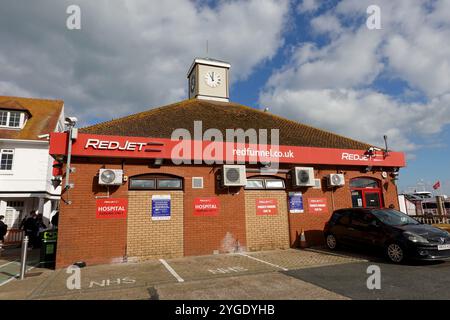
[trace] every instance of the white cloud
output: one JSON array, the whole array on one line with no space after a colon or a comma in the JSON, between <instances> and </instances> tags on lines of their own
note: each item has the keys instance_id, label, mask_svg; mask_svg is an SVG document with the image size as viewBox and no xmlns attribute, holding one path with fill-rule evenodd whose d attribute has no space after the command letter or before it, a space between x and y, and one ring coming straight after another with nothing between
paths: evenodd
<instances>
[{"instance_id":1,"label":"white cloud","mask_svg":"<svg viewBox=\"0 0 450 320\"><path fill-rule=\"evenodd\" d=\"M313 43L302 43L298 45L291 60L279 70L273 73L260 95L261 104L270 106L273 112L363 141L379 145L383 142L382 136L387 133L392 146L398 150L411 151L421 147L419 136L431 136L439 134L444 126L450 123L450 43L444 39L450 39L450 26L448 18L438 12L448 6L448 2L394 1L382 0L377 3L381 9L382 30L368 30L365 24L366 10L372 1L356 0L343 0L335 7L313 19L311 23L312 30L316 33L329 36L330 42L320 47ZM389 91L377 92L374 86L377 79L377 86L384 80L399 80L406 84L403 97ZM425 100L414 100L414 97L425 97Z\"/></svg>"},{"instance_id":2,"label":"white cloud","mask_svg":"<svg viewBox=\"0 0 450 320\"><path fill-rule=\"evenodd\" d=\"M313 12L320 8L320 1L322 0L303 0L298 4L297 8L298 12L302 13Z\"/></svg>"},{"instance_id":3,"label":"white cloud","mask_svg":"<svg viewBox=\"0 0 450 320\"><path fill-rule=\"evenodd\" d=\"M0 50L0 94L12 94L8 88L15 88L13 92L29 92L32 96L53 97L65 100L68 111L83 119L94 118L106 119L143 110L187 98L186 73L194 56L206 56L206 41L209 40L209 56L231 62L233 66L232 80L246 79L259 64L272 57L283 43L281 34L288 12L288 0L249 1L239 0L219 2L215 7L186 0L152 1L136 0L113 3L105 0L97 1L80 0L76 3L81 7L82 29L78 31L70 31L65 28L66 8L73 2L41 0L33 6L22 0L3 2L0 14L0 36L2 43Z\"/></svg>"}]
</instances>

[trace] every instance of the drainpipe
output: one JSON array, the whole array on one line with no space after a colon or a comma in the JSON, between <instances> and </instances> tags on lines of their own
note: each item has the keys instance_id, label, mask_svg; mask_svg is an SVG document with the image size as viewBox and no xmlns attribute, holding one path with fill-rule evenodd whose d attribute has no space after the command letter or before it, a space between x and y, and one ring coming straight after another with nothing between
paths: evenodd
<instances>
[{"instance_id":1,"label":"drainpipe","mask_svg":"<svg viewBox=\"0 0 450 320\"><path fill-rule=\"evenodd\" d=\"M74 128L76 124L77 120L75 117L69 117L67 118L66 119L66 124L69 128L68 133L67 159L66 168L66 176L64 189L68 191L74 187L74 183L70 183L70 173L74 172L73 168L71 168L71 160L72 144L73 140L76 140L78 135L78 129ZM71 200L67 200L67 204L71 204Z\"/></svg>"}]
</instances>

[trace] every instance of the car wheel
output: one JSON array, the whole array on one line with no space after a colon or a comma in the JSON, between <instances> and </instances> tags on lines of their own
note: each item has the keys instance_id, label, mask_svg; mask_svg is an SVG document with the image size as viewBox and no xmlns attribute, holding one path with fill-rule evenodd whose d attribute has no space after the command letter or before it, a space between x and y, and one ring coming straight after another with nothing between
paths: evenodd
<instances>
[{"instance_id":1,"label":"car wheel","mask_svg":"<svg viewBox=\"0 0 450 320\"><path fill-rule=\"evenodd\" d=\"M403 262L405 260L405 256L403 248L398 244L396 243L390 243L386 248L386 254L388 258L391 262L396 263L398 264Z\"/></svg>"},{"instance_id":2,"label":"car wheel","mask_svg":"<svg viewBox=\"0 0 450 320\"><path fill-rule=\"evenodd\" d=\"M331 250L336 250L338 246L338 243L336 237L332 234L328 234L326 237L326 243L327 247Z\"/></svg>"}]
</instances>

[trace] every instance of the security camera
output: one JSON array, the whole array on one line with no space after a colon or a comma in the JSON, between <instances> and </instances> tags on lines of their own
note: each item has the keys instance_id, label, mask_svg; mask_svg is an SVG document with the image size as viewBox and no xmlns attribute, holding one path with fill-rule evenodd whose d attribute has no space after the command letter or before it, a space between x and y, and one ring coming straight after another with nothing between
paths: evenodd
<instances>
[{"instance_id":1,"label":"security camera","mask_svg":"<svg viewBox=\"0 0 450 320\"><path fill-rule=\"evenodd\" d=\"M381 149L376 147L371 147L367 150L369 154L370 153L374 153L376 151L381 151Z\"/></svg>"},{"instance_id":2,"label":"security camera","mask_svg":"<svg viewBox=\"0 0 450 320\"><path fill-rule=\"evenodd\" d=\"M66 117L65 120L65 122L71 125L75 125L77 123L78 119L75 117Z\"/></svg>"},{"instance_id":3,"label":"security camera","mask_svg":"<svg viewBox=\"0 0 450 320\"><path fill-rule=\"evenodd\" d=\"M396 177L400 174L399 173L397 170L396 172L392 172L391 175L391 176Z\"/></svg>"}]
</instances>

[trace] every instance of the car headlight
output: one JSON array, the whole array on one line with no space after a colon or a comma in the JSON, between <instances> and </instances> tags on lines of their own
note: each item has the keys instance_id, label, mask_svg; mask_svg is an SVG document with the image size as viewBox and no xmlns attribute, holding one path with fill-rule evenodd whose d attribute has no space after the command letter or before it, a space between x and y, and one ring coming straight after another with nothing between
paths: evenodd
<instances>
[{"instance_id":1,"label":"car headlight","mask_svg":"<svg viewBox=\"0 0 450 320\"><path fill-rule=\"evenodd\" d=\"M411 232L410 232L407 231L402 234L410 241L416 243L429 243L429 241L425 238L421 236Z\"/></svg>"}]
</instances>

